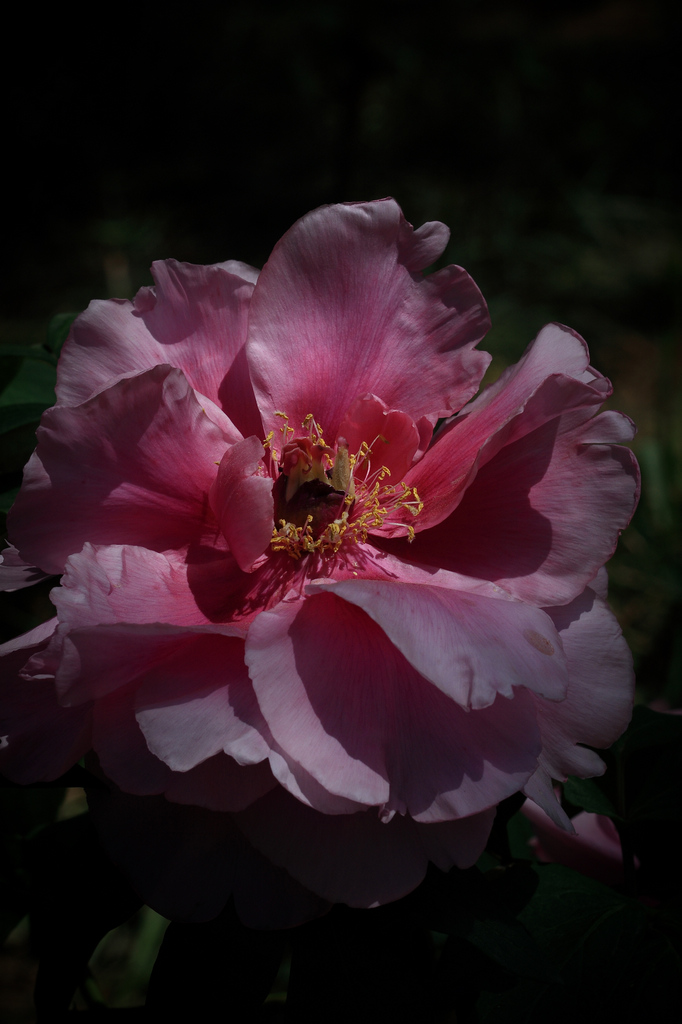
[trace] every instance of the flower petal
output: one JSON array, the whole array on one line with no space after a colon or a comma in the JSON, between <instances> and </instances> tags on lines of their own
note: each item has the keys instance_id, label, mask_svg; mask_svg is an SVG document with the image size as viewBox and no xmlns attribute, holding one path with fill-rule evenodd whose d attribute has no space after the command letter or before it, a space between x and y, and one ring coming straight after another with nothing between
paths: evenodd
<instances>
[{"instance_id":1,"label":"flower petal","mask_svg":"<svg viewBox=\"0 0 682 1024\"><path fill-rule=\"evenodd\" d=\"M233 577L241 574L230 556L218 551L213 558L195 562L166 553L155 552L139 546L125 545L96 546L86 543L81 552L68 557L60 587L51 591L51 599L57 608L60 621L71 629L108 623L148 624L163 623L178 626L209 625L222 622L226 617L224 607L233 585Z\"/></svg>"},{"instance_id":2,"label":"flower petal","mask_svg":"<svg viewBox=\"0 0 682 1024\"><path fill-rule=\"evenodd\" d=\"M356 454L364 441L371 449L368 459L355 470L355 479L363 479L374 474L384 466L388 469L392 482L399 482L408 470L420 443L419 430L410 416L398 410L392 410L374 395L367 394L357 398L347 411L339 427L339 437L345 438L350 454Z\"/></svg>"},{"instance_id":3,"label":"flower petal","mask_svg":"<svg viewBox=\"0 0 682 1024\"><path fill-rule=\"evenodd\" d=\"M432 227L416 236L393 199L374 202L323 207L302 218L278 243L260 276L251 304L247 355L254 387L267 430L280 428L274 412L285 411L295 429L311 411L329 438L335 438L345 412L357 396L371 391L391 407L402 409L414 419L458 410L475 391L489 361L486 355L473 350L489 328L486 306L475 284L461 268L450 267L424 278L413 273L424 258L430 262L445 237Z\"/></svg>"},{"instance_id":4,"label":"flower petal","mask_svg":"<svg viewBox=\"0 0 682 1024\"><path fill-rule=\"evenodd\" d=\"M176 921L201 922L216 917L233 894L240 918L249 926L263 928L293 927L324 912L329 907L323 900L304 889L282 870L276 867L250 846L235 826L231 815L170 802L159 796L142 797L125 794L112 787L93 789L88 795L91 817L112 860L123 869L147 904L159 913Z\"/></svg>"},{"instance_id":5,"label":"flower petal","mask_svg":"<svg viewBox=\"0 0 682 1024\"><path fill-rule=\"evenodd\" d=\"M3 698L0 722L0 771L8 778L22 784L54 780L68 770L90 748L90 705L84 705L76 709L65 709L58 705L53 675L46 671L42 677L28 680L19 675L25 664L33 656L45 651L57 624L56 617L0 647L3 678Z\"/></svg>"},{"instance_id":6,"label":"flower petal","mask_svg":"<svg viewBox=\"0 0 682 1024\"><path fill-rule=\"evenodd\" d=\"M165 793L166 799L176 803L197 806L220 812L236 812L244 809L275 787L277 783L266 760L250 765L242 765L224 753L218 753L185 772L172 772Z\"/></svg>"},{"instance_id":7,"label":"flower petal","mask_svg":"<svg viewBox=\"0 0 682 1024\"><path fill-rule=\"evenodd\" d=\"M206 497L227 444L222 433L206 416L181 372L166 366L158 366L133 378L121 380L103 393L77 407L56 407L46 412L38 432L38 447L24 471L24 483L9 517L10 528L22 558L53 574L62 571L68 555L81 550L86 540L93 544L122 543L139 544L158 551L199 542L207 530L216 530Z\"/></svg>"},{"instance_id":8,"label":"flower petal","mask_svg":"<svg viewBox=\"0 0 682 1024\"><path fill-rule=\"evenodd\" d=\"M572 819L573 834L556 827L551 819L531 801L526 801L521 812L531 821L536 838L531 842L539 861L560 863L608 885L618 885L623 883L624 877L622 848L615 825L608 817L582 811Z\"/></svg>"},{"instance_id":9,"label":"flower petal","mask_svg":"<svg viewBox=\"0 0 682 1024\"><path fill-rule=\"evenodd\" d=\"M4 551L0 552L0 591L11 592L25 588L48 578L49 574L44 573L39 569L23 561L16 548L10 544Z\"/></svg>"},{"instance_id":10,"label":"flower petal","mask_svg":"<svg viewBox=\"0 0 682 1024\"><path fill-rule=\"evenodd\" d=\"M602 774L604 767L599 757L587 747L606 749L623 733L631 717L634 697L634 675L631 655L617 620L606 603L589 588L569 605L547 609L561 636L568 664L570 683L566 700L551 709L538 703L538 717L543 743L542 763L552 778L563 780L569 773L583 777Z\"/></svg>"},{"instance_id":11,"label":"flower petal","mask_svg":"<svg viewBox=\"0 0 682 1024\"><path fill-rule=\"evenodd\" d=\"M494 586L450 574L452 588L375 580L349 580L338 582L317 582L308 591L328 591L364 610L381 628L395 646L417 671L465 709L489 707L499 695L511 698L515 687L526 687L548 700L562 700L567 692L568 676L560 639L549 617L541 610L508 599L508 595Z\"/></svg>"},{"instance_id":12,"label":"flower petal","mask_svg":"<svg viewBox=\"0 0 682 1024\"><path fill-rule=\"evenodd\" d=\"M500 697L491 707L469 713L418 674L365 613L331 594L322 593L302 601L288 601L256 618L247 638L246 660L261 711L277 744L328 791L362 803L399 811L423 821L436 821L476 814L519 789L535 769L540 748L532 696L520 690L510 702Z\"/></svg>"},{"instance_id":13,"label":"flower petal","mask_svg":"<svg viewBox=\"0 0 682 1024\"><path fill-rule=\"evenodd\" d=\"M246 335L249 304L258 272L236 261L208 266L199 266L168 260L154 263L152 269L155 287L141 289L133 303L123 300L94 301L75 321L61 356L58 373L57 393L60 404L75 405L87 400L124 376L164 364L169 364L182 370L194 389L225 410L242 434L260 433L261 427L243 351Z\"/></svg>"},{"instance_id":14,"label":"flower petal","mask_svg":"<svg viewBox=\"0 0 682 1024\"><path fill-rule=\"evenodd\" d=\"M436 824L421 825L397 814L388 822L381 821L375 810L343 815L324 815L305 806L279 788L234 817L251 842L275 864L282 867L303 885L332 902L341 902L358 907L376 906L399 898L414 889L423 879L430 859L445 871L455 865L462 868L470 867L480 855L486 843L494 815L494 809L468 818Z\"/></svg>"},{"instance_id":15,"label":"flower petal","mask_svg":"<svg viewBox=\"0 0 682 1024\"><path fill-rule=\"evenodd\" d=\"M628 524L639 494L639 474L632 452L615 444L632 436L630 420L614 412L593 416L606 396L602 377L588 383L562 375L551 376L524 397L518 392L524 382L533 387L537 374L531 346L525 378L523 368L508 378L510 394L521 405L506 401L503 391L486 403L477 400L432 447L406 477L408 485L417 486L425 507L413 524L418 534L410 548L402 541L381 544L405 557L479 578L491 579L519 598L540 605L565 604L579 594L613 552L620 532ZM541 355L547 346L542 339L550 329L546 327L535 343ZM560 334L569 339L568 355L579 340L564 330Z\"/></svg>"},{"instance_id":16,"label":"flower petal","mask_svg":"<svg viewBox=\"0 0 682 1024\"><path fill-rule=\"evenodd\" d=\"M223 812L242 810L277 784L265 760L259 764L243 766L222 752L212 755L187 770L174 771L150 750L135 715L135 694L125 689L96 701L93 711L93 748L97 753L102 770L122 791L139 795L154 795L163 793L168 800ZM194 723L189 719L186 731L181 734L184 742Z\"/></svg>"},{"instance_id":17,"label":"flower petal","mask_svg":"<svg viewBox=\"0 0 682 1024\"><path fill-rule=\"evenodd\" d=\"M255 435L230 447L223 457L209 495L210 503L230 550L243 571L250 571L254 563L268 547L272 537L274 522L273 480L259 472L264 450L261 442Z\"/></svg>"}]
</instances>

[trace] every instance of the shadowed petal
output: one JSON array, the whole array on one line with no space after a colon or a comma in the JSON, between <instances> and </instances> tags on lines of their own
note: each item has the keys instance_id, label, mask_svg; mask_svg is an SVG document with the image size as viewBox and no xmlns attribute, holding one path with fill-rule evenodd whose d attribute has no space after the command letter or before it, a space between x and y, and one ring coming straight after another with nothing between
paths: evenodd
<instances>
[{"instance_id":1,"label":"shadowed petal","mask_svg":"<svg viewBox=\"0 0 682 1024\"><path fill-rule=\"evenodd\" d=\"M45 658L45 652L58 623L56 617L0 647L3 680L2 711L0 719L0 773L20 784L56 779L64 773L90 748L90 705L83 705L77 709L63 708L58 704L54 681L55 664ZM33 679L22 678L21 672L30 658L41 653L45 659L43 676Z\"/></svg>"},{"instance_id":2,"label":"shadowed petal","mask_svg":"<svg viewBox=\"0 0 682 1024\"><path fill-rule=\"evenodd\" d=\"M471 815L490 806L519 788L535 769L540 748L533 699L524 690L515 693L513 701L500 698L488 708L468 713L416 672L366 614L331 594L323 593L302 601L289 601L258 617L247 637L246 660L263 715L278 745L330 792L362 803L400 811L425 822Z\"/></svg>"},{"instance_id":3,"label":"shadowed petal","mask_svg":"<svg viewBox=\"0 0 682 1024\"><path fill-rule=\"evenodd\" d=\"M495 809L468 818L436 824L421 825L399 815L383 823L374 809L346 815L323 815L302 804L279 788L234 818L251 842L276 864L284 868L301 883L332 902L341 902L358 907L376 906L399 898L414 889L423 879L430 859L445 871L454 866L465 868L474 864L486 844Z\"/></svg>"},{"instance_id":4,"label":"shadowed petal","mask_svg":"<svg viewBox=\"0 0 682 1024\"><path fill-rule=\"evenodd\" d=\"M498 695L513 697L513 687L524 686L550 700L562 700L566 693L568 678L561 642L551 621L543 611L512 601L499 588L461 577L454 577L452 588L381 581L352 580L314 584L314 591L328 591L361 608L375 621L416 670L464 708L478 709L491 705Z\"/></svg>"},{"instance_id":5,"label":"shadowed petal","mask_svg":"<svg viewBox=\"0 0 682 1024\"><path fill-rule=\"evenodd\" d=\"M50 576L34 566L23 561L14 545L9 545L6 549L0 553L0 590L10 592L25 588L48 578Z\"/></svg>"},{"instance_id":6,"label":"shadowed petal","mask_svg":"<svg viewBox=\"0 0 682 1024\"><path fill-rule=\"evenodd\" d=\"M142 797L125 794L111 786L89 791L88 800L93 821L112 860L122 868L146 903L162 915L177 921L199 922L212 919L222 910L230 896L234 895L238 912L245 925L260 928L280 928L293 927L324 912L329 906L322 900L303 888L281 869L276 867L247 843L230 815L170 802L159 796Z\"/></svg>"}]
</instances>

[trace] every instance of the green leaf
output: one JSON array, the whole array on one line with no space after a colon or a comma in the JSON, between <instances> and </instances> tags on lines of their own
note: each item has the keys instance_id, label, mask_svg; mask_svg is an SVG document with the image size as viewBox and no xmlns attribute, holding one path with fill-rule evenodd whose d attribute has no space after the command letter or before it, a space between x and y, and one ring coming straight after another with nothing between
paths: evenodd
<instances>
[{"instance_id":1,"label":"green leaf","mask_svg":"<svg viewBox=\"0 0 682 1024\"><path fill-rule=\"evenodd\" d=\"M7 357L35 360L48 363L53 366L57 366L57 356L43 347L13 344L0 344L0 358Z\"/></svg>"},{"instance_id":2,"label":"green leaf","mask_svg":"<svg viewBox=\"0 0 682 1024\"><path fill-rule=\"evenodd\" d=\"M32 885L31 927L33 939L41 960L35 991L35 1003L39 1019L52 1020L67 1010L75 988L87 978L87 964L97 944L107 932L129 918L141 906L141 901L119 871L111 863L101 846L87 814L49 825L31 839L26 848L26 859Z\"/></svg>"},{"instance_id":3,"label":"green leaf","mask_svg":"<svg viewBox=\"0 0 682 1024\"><path fill-rule=\"evenodd\" d=\"M625 757L640 751L670 743L682 743L682 715L677 715L654 711L641 705L634 709L631 724L618 742L618 746Z\"/></svg>"},{"instance_id":4,"label":"green leaf","mask_svg":"<svg viewBox=\"0 0 682 1024\"><path fill-rule=\"evenodd\" d=\"M604 815L616 820L622 820L612 802L596 781L592 779L581 779L574 777L569 777L563 788L564 796L569 802L583 810Z\"/></svg>"},{"instance_id":5,"label":"green leaf","mask_svg":"<svg viewBox=\"0 0 682 1024\"><path fill-rule=\"evenodd\" d=\"M58 355L69 333L72 323L79 314L77 313L61 313L55 315L50 322L47 332L47 345L51 352Z\"/></svg>"},{"instance_id":6,"label":"green leaf","mask_svg":"<svg viewBox=\"0 0 682 1024\"><path fill-rule=\"evenodd\" d=\"M31 403L40 404L46 409L55 403L55 393L56 371L54 366L44 362L30 359L25 359L18 371L0 396L0 407Z\"/></svg>"},{"instance_id":7,"label":"green leaf","mask_svg":"<svg viewBox=\"0 0 682 1024\"><path fill-rule=\"evenodd\" d=\"M623 787L627 821L634 823L640 821L682 821L682 716L661 713L642 706L636 708L630 726L618 744L619 769L624 777Z\"/></svg>"},{"instance_id":8,"label":"green leaf","mask_svg":"<svg viewBox=\"0 0 682 1024\"><path fill-rule=\"evenodd\" d=\"M480 997L477 1007L481 1024L546 1024L547 1019L560 1024L576 1021L618 1020L620 1024L648 1019L665 1019L665 1006L673 999L678 976L670 967L679 966L679 955L672 940L659 926L658 918L639 903L561 865L536 866L540 883L534 897L520 915L520 919L552 965L554 972L543 979L520 979L514 987L504 992L487 992Z\"/></svg>"},{"instance_id":9,"label":"green leaf","mask_svg":"<svg viewBox=\"0 0 682 1024\"><path fill-rule=\"evenodd\" d=\"M0 513L7 514L14 503L18 494L20 488L17 487L0 494Z\"/></svg>"},{"instance_id":10,"label":"green leaf","mask_svg":"<svg viewBox=\"0 0 682 1024\"><path fill-rule=\"evenodd\" d=\"M24 403L15 405L0 405L0 433L5 433L18 427L33 423L37 423L45 409L49 407L41 403Z\"/></svg>"},{"instance_id":11,"label":"green leaf","mask_svg":"<svg viewBox=\"0 0 682 1024\"><path fill-rule=\"evenodd\" d=\"M512 974L545 979L551 972L551 967L540 948L517 917L519 910L528 903L537 884L537 877L528 863L518 863L506 868L496 868L483 874L476 868L454 871L446 875L432 873L413 897L415 904L419 903L429 929L465 940Z\"/></svg>"}]
</instances>

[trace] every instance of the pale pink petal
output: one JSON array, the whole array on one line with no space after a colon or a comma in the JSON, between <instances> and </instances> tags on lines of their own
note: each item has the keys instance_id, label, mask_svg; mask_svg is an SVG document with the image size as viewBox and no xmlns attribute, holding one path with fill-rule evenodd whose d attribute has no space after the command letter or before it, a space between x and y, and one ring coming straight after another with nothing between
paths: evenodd
<instances>
[{"instance_id":1,"label":"pale pink petal","mask_svg":"<svg viewBox=\"0 0 682 1024\"><path fill-rule=\"evenodd\" d=\"M559 828L570 833L574 831L570 820L561 806L554 789L553 781L544 767L540 766L523 787L523 793L533 801L554 823Z\"/></svg>"},{"instance_id":2,"label":"pale pink petal","mask_svg":"<svg viewBox=\"0 0 682 1024\"><path fill-rule=\"evenodd\" d=\"M11 543L4 551L0 552L0 591L10 592L28 587L45 579L49 578L49 574L43 572L35 566L28 564L21 558L17 549Z\"/></svg>"},{"instance_id":3,"label":"pale pink petal","mask_svg":"<svg viewBox=\"0 0 682 1024\"><path fill-rule=\"evenodd\" d=\"M200 542L206 532L217 529L208 505L208 493L227 445L222 434L201 409L182 372L162 365L133 378L125 379L88 402L73 408L58 406L46 412L38 432L38 447L25 470L23 486L7 521L21 556L47 572L61 572L68 555L81 550L86 541L95 544L122 543L139 544L158 551Z\"/></svg>"},{"instance_id":4,"label":"pale pink petal","mask_svg":"<svg viewBox=\"0 0 682 1024\"><path fill-rule=\"evenodd\" d=\"M520 788L535 769L540 748L531 694L517 692L512 701L499 698L490 708L468 713L415 672L383 633L362 611L328 593L301 601L290 601L260 615L251 627L247 640L246 659L261 710L277 744L331 793L369 805L378 805L428 822L467 816L489 807Z\"/></svg>"},{"instance_id":5,"label":"pale pink petal","mask_svg":"<svg viewBox=\"0 0 682 1024\"><path fill-rule=\"evenodd\" d=\"M542 734L543 750L540 762L552 778L563 780L571 773L583 777L602 774L604 767L602 761L589 747L605 750L623 733L631 717L634 697L634 676L631 655L615 617L606 604L589 588L569 605L547 609L561 636L568 663L570 683L566 700L551 708L538 701L538 720Z\"/></svg>"},{"instance_id":6,"label":"pale pink petal","mask_svg":"<svg viewBox=\"0 0 682 1024\"><path fill-rule=\"evenodd\" d=\"M273 478L263 475L261 464L264 452L263 446L258 437L252 436L230 447L223 457L210 492L210 503L231 552L243 571L250 571L254 563L268 547L272 536L274 523Z\"/></svg>"},{"instance_id":7,"label":"pale pink petal","mask_svg":"<svg viewBox=\"0 0 682 1024\"><path fill-rule=\"evenodd\" d=\"M431 262L435 254L438 230L414 236L393 199L374 202L323 207L302 218L278 243L261 274L251 304L247 353L254 387L267 430L279 428L274 412L286 411L294 430L309 412L315 416L327 438L335 438L345 412L357 396L371 391L391 407L401 409L414 419L458 410L475 391L489 358L473 349L489 328L486 306L477 288L462 268L450 267L425 278L413 273L424 258Z\"/></svg>"},{"instance_id":8,"label":"pale pink petal","mask_svg":"<svg viewBox=\"0 0 682 1024\"><path fill-rule=\"evenodd\" d=\"M59 587L52 591L51 598L58 610L60 621L72 628L126 622L130 624L164 623L179 626L208 625L221 622L228 617L224 609L234 586L234 577L241 574L230 556L222 552L211 552L212 558L194 563L167 553L154 552L139 546L117 545L96 547L86 542L82 551L69 557Z\"/></svg>"},{"instance_id":9,"label":"pale pink petal","mask_svg":"<svg viewBox=\"0 0 682 1024\"><path fill-rule=\"evenodd\" d=\"M58 374L57 394L60 404L78 405L123 377L162 364L169 364L182 370L194 389L223 409L243 434L260 433L261 425L250 384L243 348L246 337L249 304L258 272L236 261L208 266L199 266L168 260L154 263L152 269L156 287L142 289L133 303L122 300L95 301L75 320L61 356Z\"/></svg>"},{"instance_id":10,"label":"pale pink petal","mask_svg":"<svg viewBox=\"0 0 682 1024\"><path fill-rule=\"evenodd\" d=\"M27 680L20 675L25 664L32 657L45 650L55 630L57 620L53 619L0 647L3 680L2 711L0 717L0 772L13 781L23 784L56 779L74 765L90 746L90 708L87 704L72 710L58 705L53 676L46 673L40 678Z\"/></svg>"},{"instance_id":11,"label":"pale pink petal","mask_svg":"<svg viewBox=\"0 0 682 1024\"><path fill-rule=\"evenodd\" d=\"M202 660L195 662L200 666L193 690L185 686L186 696L172 698L165 687L162 673L149 671L141 681L136 696L136 717L150 750L175 771L186 771L219 752L228 753L241 764L255 764L267 758L269 748L260 731L261 719L243 661L243 646L236 640L231 646L216 647L214 658L204 647L194 653ZM211 680L226 680L226 685L211 685Z\"/></svg>"},{"instance_id":12,"label":"pale pink petal","mask_svg":"<svg viewBox=\"0 0 682 1024\"><path fill-rule=\"evenodd\" d=\"M374 395L366 394L356 399L346 413L340 424L338 437L346 440L350 454L357 454L363 441L370 446L371 453L367 459L358 464L354 478L363 480L385 467L389 470L390 482L398 483L406 473L420 444L420 432L411 417L398 410L392 410Z\"/></svg>"},{"instance_id":13,"label":"pale pink petal","mask_svg":"<svg viewBox=\"0 0 682 1024\"><path fill-rule=\"evenodd\" d=\"M568 678L561 642L549 617L541 610L509 600L507 595L497 587L455 576L450 587L358 580L314 584L310 591L328 591L361 608L372 618L416 670L464 708L478 709L490 706L498 695L513 697L513 687L526 687L549 700L562 700L566 693Z\"/></svg>"},{"instance_id":14,"label":"pale pink petal","mask_svg":"<svg viewBox=\"0 0 682 1024\"><path fill-rule=\"evenodd\" d=\"M282 867L302 884L332 902L341 902L358 907L376 906L399 898L414 889L423 879L430 859L446 870L455 865L463 868L471 866L484 849L495 812L487 811L475 817L437 824L421 825L398 814L384 823L373 809L349 815L323 815L305 806L279 788L234 818L251 842L275 864Z\"/></svg>"},{"instance_id":15,"label":"pale pink petal","mask_svg":"<svg viewBox=\"0 0 682 1024\"><path fill-rule=\"evenodd\" d=\"M365 809L365 804L331 792L321 784L298 762L278 745L267 728L261 732L267 736L270 749L269 755L269 764L273 775L288 792L298 800L324 814L351 814Z\"/></svg>"},{"instance_id":16,"label":"pale pink petal","mask_svg":"<svg viewBox=\"0 0 682 1024\"><path fill-rule=\"evenodd\" d=\"M98 697L98 720L102 725L95 744L107 774L126 790L139 793L165 792L167 779L156 761L146 773L144 767L149 749L174 770L185 771L224 749L244 764L264 760L269 749L258 728L261 720L243 660L242 627L234 624L210 625L188 587L188 566L161 554L134 547L115 546L97 549L87 544L82 552L69 559L62 587L53 593L61 617L57 686L65 704ZM108 743L102 699L108 696L112 717L112 743ZM216 586L218 603L222 601L218 580L201 573L201 581ZM144 742L133 716L136 711L146 737ZM113 725L114 720L122 721L119 731ZM42 670L34 660L31 671ZM209 604L213 603L209 592L205 597ZM133 622L121 621L127 615ZM174 619L182 625L166 622Z\"/></svg>"}]
</instances>

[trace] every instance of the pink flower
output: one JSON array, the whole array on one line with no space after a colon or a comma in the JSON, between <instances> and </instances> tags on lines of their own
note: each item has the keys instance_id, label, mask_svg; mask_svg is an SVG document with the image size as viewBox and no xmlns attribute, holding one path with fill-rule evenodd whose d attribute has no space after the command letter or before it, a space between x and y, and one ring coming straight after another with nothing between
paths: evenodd
<instances>
[{"instance_id":1,"label":"pink flower","mask_svg":"<svg viewBox=\"0 0 682 1024\"><path fill-rule=\"evenodd\" d=\"M560 828L536 805L530 801L526 801L521 810L532 824L535 835L530 842L539 860L548 863L560 863L606 884L616 885L624 882L623 854L616 826L611 819L603 815L582 811L570 819L574 832L568 832Z\"/></svg>"},{"instance_id":2,"label":"pink flower","mask_svg":"<svg viewBox=\"0 0 682 1024\"><path fill-rule=\"evenodd\" d=\"M92 805L102 831L147 898L166 913L196 919L214 914L233 890L246 920L263 920L263 885L287 897L291 920L319 911L319 899L366 907L398 898L418 885L430 860L443 869L473 865L485 845L498 802L522 790L569 830L550 780L599 774L604 765L588 746L606 747L624 730L632 708L630 655L606 603L601 572L633 510L639 485L626 416L598 410L612 389L590 365L583 339L559 324L545 327L520 361L472 401L489 359L475 348L489 326L485 304L473 281L457 266L422 275L444 250L449 231L437 222L414 231L392 200L320 208L299 221L279 242L261 274L235 261L203 268L169 261L153 265L155 284L130 301L93 302L75 323L60 362L57 405L45 414L11 519L11 581L24 564L63 578L52 594L58 617L7 647L6 718L0 768L18 782L54 778L90 750L115 788Z\"/></svg>"}]
</instances>

